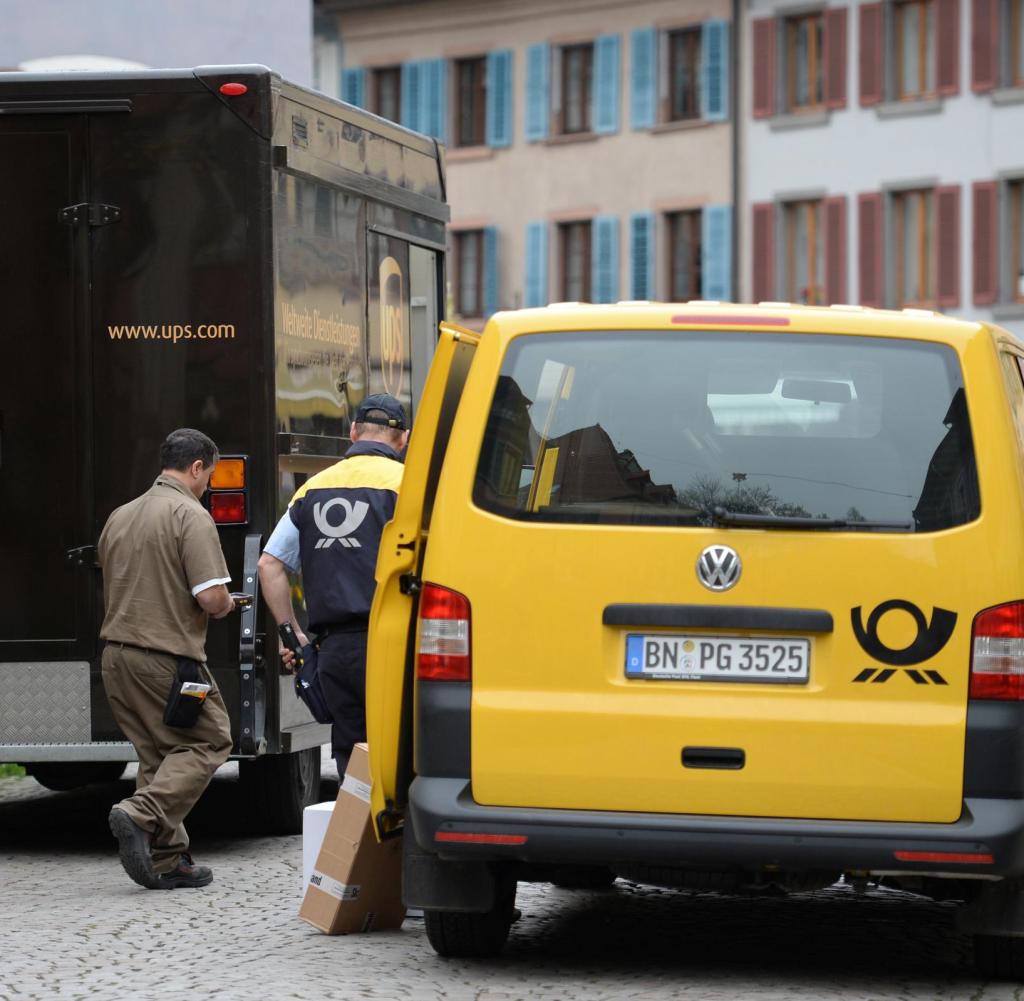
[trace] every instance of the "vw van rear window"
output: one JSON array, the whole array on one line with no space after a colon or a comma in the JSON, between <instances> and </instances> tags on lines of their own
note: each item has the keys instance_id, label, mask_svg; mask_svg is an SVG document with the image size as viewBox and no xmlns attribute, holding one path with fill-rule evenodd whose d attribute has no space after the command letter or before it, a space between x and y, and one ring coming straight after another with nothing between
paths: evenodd
<instances>
[{"instance_id":1,"label":"vw van rear window","mask_svg":"<svg viewBox=\"0 0 1024 1001\"><path fill-rule=\"evenodd\" d=\"M953 349L941 344L874 337L743 332L633 331L530 335L513 340L504 359L488 419L474 485L474 503L489 511L515 519L615 524L738 525L906 532L935 531L966 523L979 516L980 504L967 404L958 360Z\"/></svg>"}]
</instances>

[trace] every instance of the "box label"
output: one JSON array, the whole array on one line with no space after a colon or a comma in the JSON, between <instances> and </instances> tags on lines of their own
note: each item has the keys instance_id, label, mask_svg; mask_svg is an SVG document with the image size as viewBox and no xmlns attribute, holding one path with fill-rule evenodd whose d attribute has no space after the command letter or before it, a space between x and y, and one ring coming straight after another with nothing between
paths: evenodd
<instances>
[{"instance_id":1,"label":"box label","mask_svg":"<svg viewBox=\"0 0 1024 1001\"><path fill-rule=\"evenodd\" d=\"M341 790L346 792L367 803L370 803L371 790L371 786L349 774L346 774L341 785Z\"/></svg>"},{"instance_id":2,"label":"box label","mask_svg":"<svg viewBox=\"0 0 1024 1001\"><path fill-rule=\"evenodd\" d=\"M360 891L360 885L344 884L321 872L314 869L310 877L310 885L314 886L339 900L353 900L358 899Z\"/></svg>"}]
</instances>

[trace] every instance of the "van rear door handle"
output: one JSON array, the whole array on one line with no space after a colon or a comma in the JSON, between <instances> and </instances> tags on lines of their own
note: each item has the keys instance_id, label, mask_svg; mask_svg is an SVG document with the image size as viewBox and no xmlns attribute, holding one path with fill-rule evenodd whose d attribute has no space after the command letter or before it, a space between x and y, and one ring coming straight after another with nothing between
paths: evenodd
<instances>
[{"instance_id":1,"label":"van rear door handle","mask_svg":"<svg viewBox=\"0 0 1024 1001\"><path fill-rule=\"evenodd\" d=\"M738 770L743 768L745 764L745 751L739 748L687 746L682 749L682 763L685 768Z\"/></svg>"}]
</instances>

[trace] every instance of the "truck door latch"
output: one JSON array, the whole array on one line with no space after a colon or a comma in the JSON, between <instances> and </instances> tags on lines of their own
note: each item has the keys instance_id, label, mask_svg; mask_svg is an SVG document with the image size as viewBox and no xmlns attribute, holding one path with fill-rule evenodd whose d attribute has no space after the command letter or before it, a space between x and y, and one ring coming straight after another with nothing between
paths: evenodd
<instances>
[{"instance_id":1,"label":"truck door latch","mask_svg":"<svg viewBox=\"0 0 1024 1001\"><path fill-rule=\"evenodd\" d=\"M121 209L117 206L100 203L80 203L62 208L58 215L58 221L66 225L76 226L82 222L86 222L91 226L96 227L118 222L121 218Z\"/></svg>"},{"instance_id":2,"label":"truck door latch","mask_svg":"<svg viewBox=\"0 0 1024 1001\"><path fill-rule=\"evenodd\" d=\"M97 566L96 561L96 548L93 544L70 549L66 551L66 557L68 561L72 566L94 568Z\"/></svg>"},{"instance_id":3,"label":"truck door latch","mask_svg":"<svg viewBox=\"0 0 1024 1001\"><path fill-rule=\"evenodd\" d=\"M401 594L412 595L418 594L422 588L422 578L410 573L399 576L399 586Z\"/></svg>"}]
</instances>

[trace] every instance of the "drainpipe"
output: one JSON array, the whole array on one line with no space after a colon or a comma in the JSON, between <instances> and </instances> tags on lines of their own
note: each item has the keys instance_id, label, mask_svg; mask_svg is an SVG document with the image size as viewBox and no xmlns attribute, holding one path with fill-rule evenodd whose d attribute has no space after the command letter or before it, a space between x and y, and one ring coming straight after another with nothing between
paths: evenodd
<instances>
[{"instance_id":1,"label":"drainpipe","mask_svg":"<svg viewBox=\"0 0 1024 1001\"><path fill-rule=\"evenodd\" d=\"M740 256L740 137L741 133L740 112L740 73L742 38L742 28L740 19L742 0L732 0L732 58L730 62L730 94L732 133L731 164L732 174L731 181L733 209L731 223L731 238L733 251L731 257L731 298L734 303L739 300Z\"/></svg>"}]
</instances>

